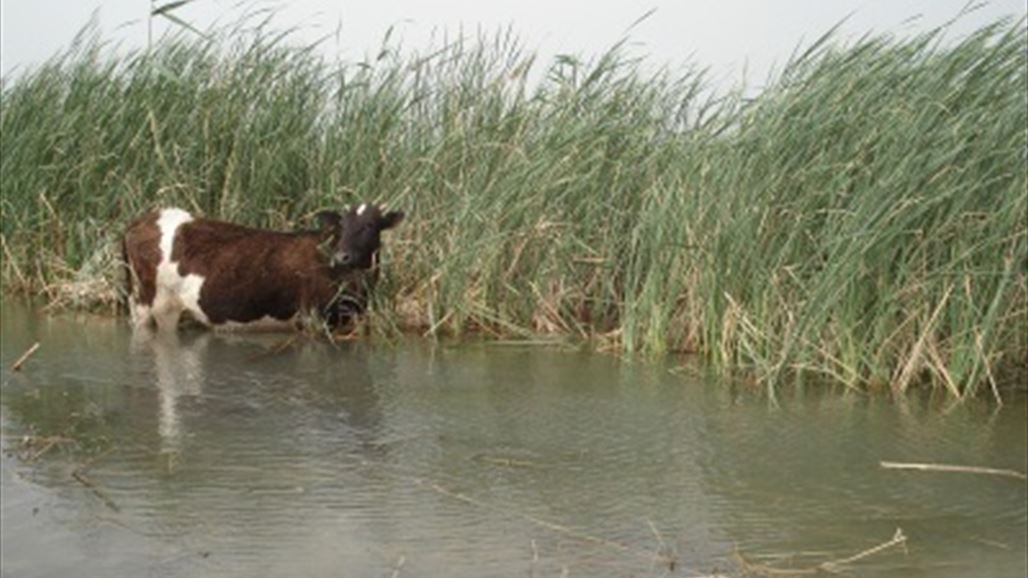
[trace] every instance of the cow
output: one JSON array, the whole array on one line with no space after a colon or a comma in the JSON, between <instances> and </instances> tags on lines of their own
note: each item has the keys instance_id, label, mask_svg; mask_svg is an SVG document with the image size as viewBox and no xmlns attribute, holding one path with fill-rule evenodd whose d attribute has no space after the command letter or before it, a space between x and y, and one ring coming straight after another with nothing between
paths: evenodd
<instances>
[{"instance_id":1,"label":"cow","mask_svg":"<svg viewBox=\"0 0 1028 578\"><path fill-rule=\"evenodd\" d=\"M346 323L363 308L364 294L354 290L365 276L373 278L377 271L377 255L381 242L381 232L396 226L405 218L401 211L387 211L377 204L365 203L354 209L317 213L318 229L290 232L265 230L194 216L179 208L168 208L146 214L127 226L122 245L126 265L130 315L135 328L155 326L160 330L176 330L182 314L207 327L226 330L281 330L295 327L305 315L318 314L334 328Z\"/></svg>"}]
</instances>

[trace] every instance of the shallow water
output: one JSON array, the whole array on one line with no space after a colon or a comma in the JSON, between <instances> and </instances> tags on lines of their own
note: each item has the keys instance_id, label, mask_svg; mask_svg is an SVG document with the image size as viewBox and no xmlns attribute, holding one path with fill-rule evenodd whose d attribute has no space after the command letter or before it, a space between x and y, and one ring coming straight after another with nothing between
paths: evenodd
<instances>
[{"instance_id":1,"label":"shallow water","mask_svg":"<svg viewBox=\"0 0 1028 578\"><path fill-rule=\"evenodd\" d=\"M751 564L798 569L845 558L889 540L900 527L908 542L851 563L851 576L1026 576L1026 484L990 476L882 470L879 460L951 463L1026 470L1027 407L1023 397L1011 399L1001 411L979 403L956 408L924 398L901 403L815 388L772 404L762 395L674 368L563 349L474 344L448 346L413 340L397 344L354 342L335 345L282 335L240 337L197 334L162 339L133 336L123 319L47 315L9 302L2 309L2 575L7 576L690 576L744 573L737 552ZM43 345L19 373L10 371L11 363L36 340Z\"/></svg>"}]
</instances>

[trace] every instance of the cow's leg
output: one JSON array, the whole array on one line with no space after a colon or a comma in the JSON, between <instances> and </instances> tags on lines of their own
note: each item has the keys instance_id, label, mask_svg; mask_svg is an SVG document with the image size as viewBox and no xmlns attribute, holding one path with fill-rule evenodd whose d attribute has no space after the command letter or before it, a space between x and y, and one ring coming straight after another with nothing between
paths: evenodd
<instances>
[{"instance_id":1,"label":"cow's leg","mask_svg":"<svg viewBox=\"0 0 1028 578\"><path fill-rule=\"evenodd\" d=\"M159 312L154 312L153 316L159 331L164 332L173 332L177 329L181 315L181 309L165 309Z\"/></svg>"},{"instance_id":2,"label":"cow's leg","mask_svg":"<svg viewBox=\"0 0 1028 578\"><path fill-rule=\"evenodd\" d=\"M152 307L144 304L138 301L135 296L130 296L129 301L129 307L131 323L134 330L139 331L151 327L154 322L154 318L152 314Z\"/></svg>"},{"instance_id":3,"label":"cow's leg","mask_svg":"<svg viewBox=\"0 0 1028 578\"><path fill-rule=\"evenodd\" d=\"M182 311L182 303L178 298L159 287L150 314L153 318L159 331L164 332L173 332L177 329Z\"/></svg>"}]
</instances>

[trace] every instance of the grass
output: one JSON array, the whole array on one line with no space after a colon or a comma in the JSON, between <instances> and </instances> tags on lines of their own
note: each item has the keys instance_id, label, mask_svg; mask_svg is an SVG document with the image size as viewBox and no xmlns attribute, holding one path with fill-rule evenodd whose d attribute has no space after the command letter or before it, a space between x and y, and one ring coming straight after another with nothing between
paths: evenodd
<instances>
[{"instance_id":1,"label":"grass","mask_svg":"<svg viewBox=\"0 0 1028 578\"><path fill-rule=\"evenodd\" d=\"M944 29L911 38L873 36L845 45L828 35L791 61L758 97L712 96L699 69L653 71L619 46L589 61L565 55L541 64L510 32L460 39L427 53L384 48L373 61L332 64L260 26L163 37L150 51L110 51L87 29L67 51L3 84L0 108L3 286L9 292L43 293L53 303L77 307L110 307L120 296L117 239L127 220L156 205L179 205L204 215L270 227L299 227L316 209L374 198L406 209L410 217L387 241L387 272L377 295L377 325L451 335L480 332L505 338L554 333L594 339L600 347L631 353L698 352L724 371L746 375L771 389L813 377L867 390L937 387L959 398L999 389L1024 377L1028 361L1028 87L1026 22L1001 20L957 41L943 41Z\"/></svg>"}]
</instances>

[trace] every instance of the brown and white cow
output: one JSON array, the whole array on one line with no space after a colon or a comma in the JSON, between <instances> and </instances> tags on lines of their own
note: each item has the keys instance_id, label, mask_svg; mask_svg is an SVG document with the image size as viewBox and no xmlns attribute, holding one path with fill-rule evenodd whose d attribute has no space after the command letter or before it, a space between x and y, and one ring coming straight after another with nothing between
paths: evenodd
<instances>
[{"instance_id":1,"label":"brown and white cow","mask_svg":"<svg viewBox=\"0 0 1028 578\"><path fill-rule=\"evenodd\" d=\"M123 248L128 271L130 312L135 326L144 327L155 323L159 329L175 329L183 312L203 325L218 329L283 329L295 326L301 315L318 312L332 325L342 324L355 312L353 300L345 297L347 285L354 285L375 265L381 231L397 226L404 217L402 212L386 210L371 203L341 212L325 211L318 214L319 230L288 232L264 230L193 216L181 209L170 208L150 213L131 223L125 233Z\"/></svg>"}]
</instances>

